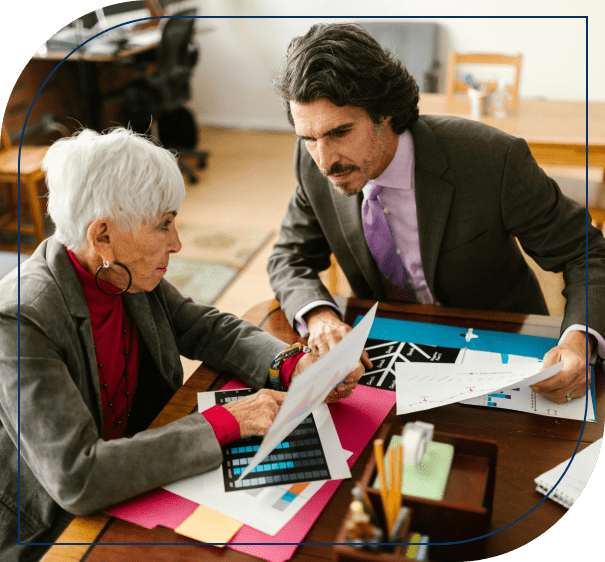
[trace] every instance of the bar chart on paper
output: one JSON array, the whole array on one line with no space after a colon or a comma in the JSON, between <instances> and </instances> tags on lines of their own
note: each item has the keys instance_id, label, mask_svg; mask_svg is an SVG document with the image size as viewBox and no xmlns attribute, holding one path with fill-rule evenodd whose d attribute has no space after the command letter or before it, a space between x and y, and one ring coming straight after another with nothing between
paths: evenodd
<instances>
[{"instance_id":1,"label":"bar chart on paper","mask_svg":"<svg viewBox=\"0 0 605 562\"><path fill-rule=\"evenodd\" d=\"M500 407L502 407L502 400L513 400L513 393L521 391L518 387L515 389L511 389L509 394L503 393L496 393L490 394L486 396L486 405L492 407L497 407L500 403Z\"/></svg>"}]
</instances>

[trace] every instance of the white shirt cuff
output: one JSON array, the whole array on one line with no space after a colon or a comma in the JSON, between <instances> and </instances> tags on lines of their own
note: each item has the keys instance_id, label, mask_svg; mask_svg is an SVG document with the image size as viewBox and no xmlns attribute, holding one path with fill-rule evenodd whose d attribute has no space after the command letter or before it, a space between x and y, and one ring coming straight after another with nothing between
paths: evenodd
<instances>
[{"instance_id":1,"label":"white shirt cuff","mask_svg":"<svg viewBox=\"0 0 605 562\"><path fill-rule=\"evenodd\" d=\"M304 317L306 313L315 308L321 306L329 306L335 310L342 320L343 318L343 313L334 303L324 300L318 300L310 303L301 308L295 315L294 320L294 327L301 337L307 337L309 334L309 329Z\"/></svg>"},{"instance_id":2,"label":"white shirt cuff","mask_svg":"<svg viewBox=\"0 0 605 562\"><path fill-rule=\"evenodd\" d=\"M605 339L597 332L592 328L581 325L570 325L564 332L561 336L559 340L559 344L562 343L566 336L572 331L579 331L584 332L588 331L588 333L592 335L596 338L597 342L597 346L593 351L590 360L591 363L595 363L597 355L602 359L605 358Z\"/></svg>"}]
</instances>

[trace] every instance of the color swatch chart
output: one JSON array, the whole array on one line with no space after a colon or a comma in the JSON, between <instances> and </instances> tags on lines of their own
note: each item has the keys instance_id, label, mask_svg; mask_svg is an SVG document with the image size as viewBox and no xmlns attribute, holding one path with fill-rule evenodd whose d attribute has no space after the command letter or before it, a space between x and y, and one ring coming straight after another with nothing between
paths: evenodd
<instances>
[{"instance_id":1,"label":"color swatch chart","mask_svg":"<svg viewBox=\"0 0 605 562\"><path fill-rule=\"evenodd\" d=\"M393 341L389 341L368 338L365 348L373 365L372 369L366 372L359 380L359 384L388 390L395 391L395 364L403 362L429 362L454 363L461 350L453 348Z\"/></svg>"},{"instance_id":2,"label":"color swatch chart","mask_svg":"<svg viewBox=\"0 0 605 562\"><path fill-rule=\"evenodd\" d=\"M235 442L222 447L224 461L222 465L225 488L225 492L259 488L271 485L280 485L331 479L326 460L313 415L310 414L277 446L269 456L242 480L238 481L239 476L244 470L258 449L262 438L251 438ZM221 405L253 393L252 389L216 392L216 403Z\"/></svg>"},{"instance_id":3,"label":"color swatch chart","mask_svg":"<svg viewBox=\"0 0 605 562\"><path fill-rule=\"evenodd\" d=\"M297 497L302 496L303 492L309 487L309 482L305 483L297 483L290 486L286 489L281 488L284 492L282 496L273 503L271 507L283 512L288 508ZM254 496L256 496L262 492L263 488L251 488L245 492Z\"/></svg>"}]
</instances>

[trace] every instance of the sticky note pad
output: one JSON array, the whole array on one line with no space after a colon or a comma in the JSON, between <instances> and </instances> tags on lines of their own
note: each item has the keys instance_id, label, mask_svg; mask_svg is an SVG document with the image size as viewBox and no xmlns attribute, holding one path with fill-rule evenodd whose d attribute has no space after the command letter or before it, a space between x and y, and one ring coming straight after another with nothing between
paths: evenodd
<instances>
[{"instance_id":1,"label":"sticky note pad","mask_svg":"<svg viewBox=\"0 0 605 562\"><path fill-rule=\"evenodd\" d=\"M404 464L402 476L402 493L406 495L425 498L438 501L443 499L444 494L454 454L453 445L431 441L422 460L417 467L410 464ZM393 435L389 447L396 447L401 441L401 435ZM378 477L374 483L374 488L380 489ZM390 471L386 470L387 476Z\"/></svg>"},{"instance_id":2,"label":"sticky note pad","mask_svg":"<svg viewBox=\"0 0 605 562\"><path fill-rule=\"evenodd\" d=\"M177 533L201 542L212 543L227 543L244 524L218 512L203 506L199 506L180 526L175 529Z\"/></svg>"}]
</instances>

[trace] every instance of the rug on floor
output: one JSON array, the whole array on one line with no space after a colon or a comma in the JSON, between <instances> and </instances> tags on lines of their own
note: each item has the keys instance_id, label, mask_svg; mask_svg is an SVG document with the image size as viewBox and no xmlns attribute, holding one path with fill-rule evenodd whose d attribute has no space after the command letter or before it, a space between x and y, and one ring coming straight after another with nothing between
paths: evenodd
<instances>
[{"instance_id":1,"label":"rug on floor","mask_svg":"<svg viewBox=\"0 0 605 562\"><path fill-rule=\"evenodd\" d=\"M184 294L203 304L213 304L236 278L254 256L273 237L273 232L225 226L197 226L179 223L178 232L183 247L177 255L171 255L167 272L165 277Z\"/></svg>"},{"instance_id":2,"label":"rug on floor","mask_svg":"<svg viewBox=\"0 0 605 562\"><path fill-rule=\"evenodd\" d=\"M19 261L22 262L30 256L23 254L19 254L15 252L4 251L0 250L0 279L15 268L17 267Z\"/></svg>"}]
</instances>

